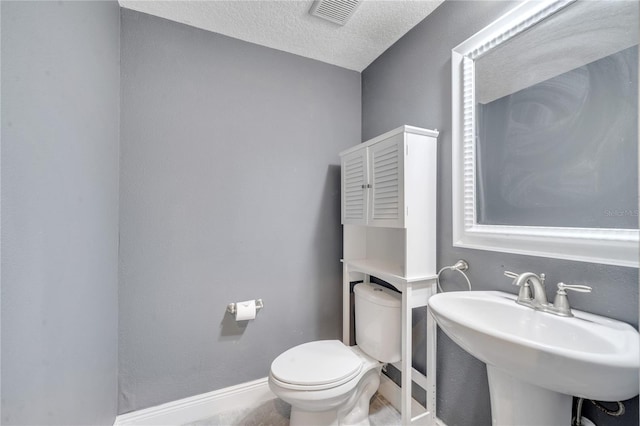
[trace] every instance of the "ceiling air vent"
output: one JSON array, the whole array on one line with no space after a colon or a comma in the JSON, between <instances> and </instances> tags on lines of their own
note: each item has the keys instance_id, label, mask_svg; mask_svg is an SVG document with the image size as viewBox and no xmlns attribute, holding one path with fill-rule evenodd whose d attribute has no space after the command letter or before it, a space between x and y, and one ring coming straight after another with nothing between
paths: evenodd
<instances>
[{"instance_id":1,"label":"ceiling air vent","mask_svg":"<svg viewBox=\"0 0 640 426\"><path fill-rule=\"evenodd\" d=\"M352 15L360 3L360 0L315 0L309 12L312 15L340 25L344 25Z\"/></svg>"}]
</instances>

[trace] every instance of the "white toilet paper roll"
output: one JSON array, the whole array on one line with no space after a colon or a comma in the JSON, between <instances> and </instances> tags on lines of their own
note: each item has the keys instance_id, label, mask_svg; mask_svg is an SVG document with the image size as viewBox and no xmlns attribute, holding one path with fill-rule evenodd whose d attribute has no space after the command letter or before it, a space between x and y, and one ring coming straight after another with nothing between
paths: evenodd
<instances>
[{"instance_id":1,"label":"white toilet paper roll","mask_svg":"<svg viewBox=\"0 0 640 426\"><path fill-rule=\"evenodd\" d=\"M236 305L235 319L238 321L250 320L255 319L256 315L256 307L255 300L248 300L250 301L237 302Z\"/></svg>"}]
</instances>

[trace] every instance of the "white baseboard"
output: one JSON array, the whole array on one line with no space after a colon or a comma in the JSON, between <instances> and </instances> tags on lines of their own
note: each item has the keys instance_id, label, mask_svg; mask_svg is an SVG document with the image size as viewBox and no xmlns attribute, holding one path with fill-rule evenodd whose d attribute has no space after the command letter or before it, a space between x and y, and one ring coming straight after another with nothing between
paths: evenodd
<instances>
[{"instance_id":1,"label":"white baseboard","mask_svg":"<svg viewBox=\"0 0 640 426\"><path fill-rule=\"evenodd\" d=\"M177 426L214 416L221 412L259 404L277 397L269 389L267 377L257 380L175 401L117 416L113 426ZM399 411L400 404L401 390L392 380L383 374L378 392L385 398ZM418 402L412 399L412 411L416 413L425 410ZM435 422L436 426L447 426L442 420L436 417Z\"/></svg>"},{"instance_id":2,"label":"white baseboard","mask_svg":"<svg viewBox=\"0 0 640 426\"><path fill-rule=\"evenodd\" d=\"M221 412L260 404L276 397L269 388L267 377L257 380L171 402L141 410L117 416L113 426L169 426L180 425L213 416Z\"/></svg>"},{"instance_id":3,"label":"white baseboard","mask_svg":"<svg viewBox=\"0 0 640 426\"><path fill-rule=\"evenodd\" d=\"M401 389L395 382L382 373L380 384L378 391L385 399L387 399L396 410L400 411ZM425 411L424 407L414 399L412 399L412 413L420 413ZM435 426L447 426L442 420L435 416Z\"/></svg>"}]
</instances>

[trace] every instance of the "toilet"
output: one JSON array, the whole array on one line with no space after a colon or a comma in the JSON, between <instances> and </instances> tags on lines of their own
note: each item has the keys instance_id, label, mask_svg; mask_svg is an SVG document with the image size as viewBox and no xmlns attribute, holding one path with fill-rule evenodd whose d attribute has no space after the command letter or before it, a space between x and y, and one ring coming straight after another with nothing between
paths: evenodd
<instances>
[{"instance_id":1,"label":"toilet","mask_svg":"<svg viewBox=\"0 0 640 426\"><path fill-rule=\"evenodd\" d=\"M401 301L400 294L377 284L361 283L354 286L355 300L355 312L356 346L349 347L337 340L324 340L305 343L285 351L273 361L269 376L269 386L278 397L291 405L290 426L338 426L369 426L369 407L370 399L379 387L381 370L384 363L393 363L401 360Z\"/></svg>"}]
</instances>

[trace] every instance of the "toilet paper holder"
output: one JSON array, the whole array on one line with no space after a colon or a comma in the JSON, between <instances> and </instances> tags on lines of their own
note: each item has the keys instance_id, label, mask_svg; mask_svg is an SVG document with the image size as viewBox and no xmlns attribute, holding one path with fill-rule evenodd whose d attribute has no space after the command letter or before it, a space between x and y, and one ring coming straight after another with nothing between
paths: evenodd
<instances>
[{"instance_id":1,"label":"toilet paper holder","mask_svg":"<svg viewBox=\"0 0 640 426\"><path fill-rule=\"evenodd\" d=\"M236 303L231 303L229 304L228 304L226 309L231 315L235 315L236 313ZM262 299L256 299L255 302L256 308L256 312L263 308L264 306Z\"/></svg>"}]
</instances>

